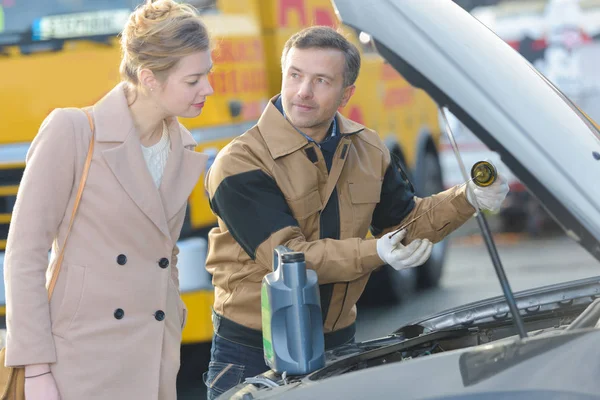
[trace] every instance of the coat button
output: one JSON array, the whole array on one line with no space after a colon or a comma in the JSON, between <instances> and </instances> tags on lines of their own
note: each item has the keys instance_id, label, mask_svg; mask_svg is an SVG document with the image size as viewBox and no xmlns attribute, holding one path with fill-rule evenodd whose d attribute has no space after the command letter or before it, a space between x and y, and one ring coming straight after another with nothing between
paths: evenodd
<instances>
[{"instance_id":1,"label":"coat button","mask_svg":"<svg viewBox=\"0 0 600 400\"><path fill-rule=\"evenodd\" d=\"M117 308L114 313L114 317L119 320L123 318L124 316L124 310L120 308Z\"/></svg>"},{"instance_id":2,"label":"coat button","mask_svg":"<svg viewBox=\"0 0 600 400\"><path fill-rule=\"evenodd\" d=\"M163 321L165 317L165 313L161 310L159 310L155 312L155 319L158 321Z\"/></svg>"},{"instance_id":3,"label":"coat button","mask_svg":"<svg viewBox=\"0 0 600 400\"><path fill-rule=\"evenodd\" d=\"M123 254L121 254L117 256L117 263L120 265L125 265L127 261L127 257Z\"/></svg>"},{"instance_id":4,"label":"coat button","mask_svg":"<svg viewBox=\"0 0 600 400\"><path fill-rule=\"evenodd\" d=\"M158 264L160 268L167 268L169 265L169 260L166 258L161 258Z\"/></svg>"}]
</instances>

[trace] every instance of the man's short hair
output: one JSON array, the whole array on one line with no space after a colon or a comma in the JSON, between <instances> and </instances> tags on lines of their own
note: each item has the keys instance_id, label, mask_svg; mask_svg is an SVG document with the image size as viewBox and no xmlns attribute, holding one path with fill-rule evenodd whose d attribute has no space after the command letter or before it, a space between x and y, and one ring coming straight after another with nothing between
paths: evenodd
<instances>
[{"instance_id":1,"label":"man's short hair","mask_svg":"<svg viewBox=\"0 0 600 400\"><path fill-rule=\"evenodd\" d=\"M341 51L345 55L344 88L354 84L357 78L360 69L361 61L360 53L354 44L349 41L342 35L331 27L325 26L312 26L299 31L288 39L283 49L281 61L282 71L288 54L291 48L306 49L312 48L325 49L336 49Z\"/></svg>"}]
</instances>

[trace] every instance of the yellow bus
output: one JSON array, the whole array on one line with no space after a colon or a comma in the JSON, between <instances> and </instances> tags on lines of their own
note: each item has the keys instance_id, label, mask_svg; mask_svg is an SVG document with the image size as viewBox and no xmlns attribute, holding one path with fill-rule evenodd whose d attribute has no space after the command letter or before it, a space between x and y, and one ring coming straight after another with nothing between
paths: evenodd
<instances>
[{"instance_id":1,"label":"yellow bus","mask_svg":"<svg viewBox=\"0 0 600 400\"><path fill-rule=\"evenodd\" d=\"M102 98L119 80L118 68L120 57L118 34L129 14L142 0L0 0L0 251L4 250L11 214L29 145L44 118L56 107L87 106ZM279 91L281 83L280 58L283 45L289 36L303 27L316 24L338 26L330 0L188 0L200 10L215 40L214 71L210 79L215 90L200 117L181 121L192 133L198 144L197 151L213 156L233 138L251 127L258 119L267 101ZM437 148L440 132L435 105L423 91L413 88L374 51L367 36L348 27L339 27L362 51L363 63L353 100L341 111L345 115L378 131L391 150L405 165L419 194L427 194L441 190L442 184ZM182 374L198 379L207 364L208 350L212 336L211 309L213 294L210 276L204 268L207 233L217 220L211 212L201 178L190 197L187 216L180 243L179 267L182 296L189 310L187 327L183 331ZM429 266L401 275L384 269L373 277L374 286L388 285L387 290L394 297L401 297L413 285L432 286L438 281L444 256L445 244L437 245ZM0 300L4 305L4 287L0 284Z\"/></svg>"}]
</instances>

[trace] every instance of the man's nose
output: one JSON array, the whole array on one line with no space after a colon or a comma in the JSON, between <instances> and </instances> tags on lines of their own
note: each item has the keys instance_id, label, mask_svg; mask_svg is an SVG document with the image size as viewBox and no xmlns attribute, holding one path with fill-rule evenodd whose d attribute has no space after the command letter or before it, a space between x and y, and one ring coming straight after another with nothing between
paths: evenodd
<instances>
[{"instance_id":1,"label":"man's nose","mask_svg":"<svg viewBox=\"0 0 600 400\"><path fill-rule=\"evenodd\" d=\"M310 81L305 81L303 82L302 82L298 90L298 96L303 99L311 98L313 94L312 85Z\"/></svg>"}]
</instances>

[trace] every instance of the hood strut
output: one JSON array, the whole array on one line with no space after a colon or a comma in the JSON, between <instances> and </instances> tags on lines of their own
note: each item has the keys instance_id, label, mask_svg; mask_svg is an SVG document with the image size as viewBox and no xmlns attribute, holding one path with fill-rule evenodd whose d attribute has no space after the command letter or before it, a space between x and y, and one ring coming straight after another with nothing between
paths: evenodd
<instances>
[{"instance_id":1,"label":"hood strut","mask_svg":"<svg viewBox=\"0 0 600 400\"><path fill-rule=\"evenodd\" d=\"M502 289L513 318L515 324L520 337L525 338L528 336L524 326L523 320L516 303L514 296L497 251L497 249L484 214L480 212L479 207L476 207L476 217L486 245L491 258ZM441 107L441 115L445 125L446 132L453 149L461 170L465 183L470 180L461 157L449 123L445 112L449 112L446 107ZM477 203L476 196L471 191L471 197ZM471 186L467 184L466 190L472 191Z\"/></svg>"}]
</instances>

